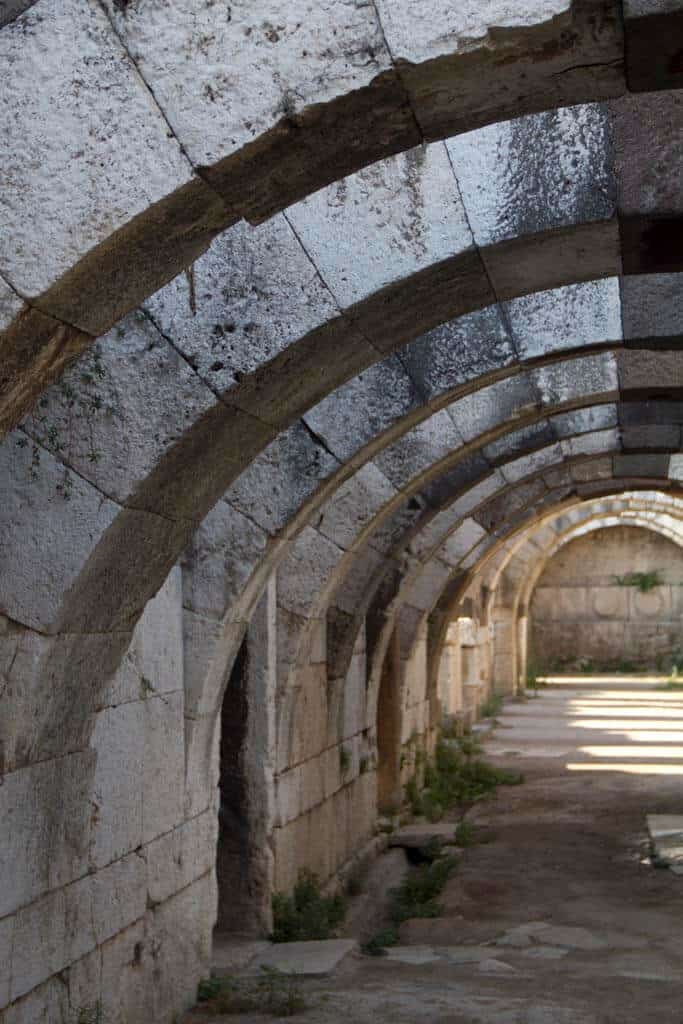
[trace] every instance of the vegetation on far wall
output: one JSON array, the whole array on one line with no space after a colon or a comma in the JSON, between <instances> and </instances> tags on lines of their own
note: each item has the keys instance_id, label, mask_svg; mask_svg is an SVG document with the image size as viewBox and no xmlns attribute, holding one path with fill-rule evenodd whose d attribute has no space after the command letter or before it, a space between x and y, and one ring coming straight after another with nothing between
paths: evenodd
<instances>
[{"instance_id":1,"label":"vegetation on far wall","mask_svg":"<svg viewBox=\"0 0 683 1024\"><path fill-rule=\"evenodd\" d=\"M648 572L631 572L622 576L616 576L615 581L620 586L627 586L636 588L641 593L647 593L665 583L660 570L653 570Z\"/></svg>"},{"instance_id":2,"label":"vegetation on far wall","mask_svg":"<svg viewBox=\"0 0 683 1024\"><path fill-rule=\"evenodd\" d=\"M322 895L318 878L315 874L304 870L300 874L291 896L280 893L275 894L272 901L273 917L273 931L270 937L273 942L299 941L328 939L343 920L346 912L346 902L340 894L330 897L326 897Z\"/></svg>"}]
</instances>

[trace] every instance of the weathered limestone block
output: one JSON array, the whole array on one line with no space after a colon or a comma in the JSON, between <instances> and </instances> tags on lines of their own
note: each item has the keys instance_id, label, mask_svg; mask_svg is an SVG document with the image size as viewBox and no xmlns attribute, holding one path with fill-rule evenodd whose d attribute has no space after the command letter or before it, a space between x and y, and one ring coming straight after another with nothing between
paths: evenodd
<instances>
[{"instance_id":1,"label":"weathered limestone block","mask_svg":"<svg viewBox=\"0 0 683 1024\"><path fill-rule=\"evenodd\" d=\"M217 237L209 249L190 268L145 302L144 306L165 336L169 337L199 375L218 393L228 394L244 375L252 372L284 350L289 344L338 315L339 308L319 277L284 216L280 215L256 228L241 222Z\"/></svg>"},{"instance_id":2,"label":"weathered limestone block","mask_svg":"<svg viewBox=\"0 0 683 1024\"><path fill-rule=\"evenodd\" d=\"M398 492L378 468L371 462L364 466L338 488L333 498L320 509L322 517L317 526L318 530L341 548L348 550L359 537L364 529L371 524L384 505L396 498Z\"/></svg>"},{"instance_id":3,"label":"weathered limestone block","mask_svg":"<svg viewBox=\"0 0 683 1024\"><path fill-rule=\"evenodd\" d=\"M0 833L0 873L4 881L0 894L0 917L38 898L52 888L62 886L87 871L91 821L91 808L89 800L95 763L94 751L86 751L18 770L6 775L0 790L0 811L4 827ZM49 808L63 809L63 814L49 814Z\"/></svg>"},{"instance_id":4,"label":"weathered limestone block","mask_svg":"<svg viewBox=\"0 0 683 1024\"><path fill-rule=\"evenodd\" d=\"M398 278L403 278L436 262L470 249L473 242L448 154L441 143L415 149L380 162L319 191L289 210L287 214L325 281L343 307L358 302Z\"/></svg>"},{"instance_id":5,"label":"weathered limestone block","mask_svg":"<svg viewBox=\"0 0 683 1024\"><path fill-rule=\"evenodd\" d=\"M68 1011L66 987L59 979L51 979L8 1007L2 1018L3 1024L50 1024L54 1021L62 1020Z\"/></svg>"},{"instance_id":6,"label":"weathered limestone block","mask_svg":"<svg viewBox=\"0 0 683 1024\"><path fill-rule=\"evenodd\" d=\"M302 530L278 568L278 603L287 610L297 615L308 615L321 591L329 585L343 553L340 548L308 525Z\"/></svg>"},{"instance_id":7,"label":"weathered limestone block","mask_svg":"<svg viewBox=\"0 0 683 1024\"><path fill-rule=\"evenodd\" d=\"M540 397L527 375L519 375L488 386L463 397L451 405L449 412L466 441L470 441L494 428L502 421L532 412L540 406Z\"/></svg>"},{"instance_id":8,"label":"weathered limestone block","mask_svg":"<svg viewBox=\"0 0 683 1024\"><path fill-rule=\"evenodd\" d=\"M604 396L603 400L616 399L618 390L617 367L617 360L612 353L603 353L574 360L567 363L552 364L534 370L532 376L542 396L544 404L557 404L586 398L591 395Z\"/></svg>"},{"instance_id":9,"label":"weathered limestone block","mask_svg":"<svg viewBox=\"0 0 683 1024\"><path fill-rule=\"evenodd\" d=\"M4 137L2 177L4 184L0 257L6 277L26 295L38 295L54 283L69 267L119 227L190 179L190 166L100 8L83 0L43 0L4 29L0 39L0 62L12 71L4 77L4 100L0 114L0 137ZM48 92L54 101L47 107L43 99Z\"/></svg>"},{"instance_id":10,"label":"weathered limestone block","mask_svg":"<svg viewBox=\"0 0 683 1024\"><path fill-rule=\"evenodd\" d=\"M83 563L116 516L118 507L80 477L73 478L68 502L61 495L66 469L43 449L39 454L40 463L33 472L30 441L20 432L14 432L0 446L0 474L4 483L4 495L0 513L2 522L0 548L0 591L2 595L2 612L12 619L45 632L57 629L64 593L77 579ZM39 571L44 563L46 552L51 552L49 571ZM35 588L36 571L41 573L41 587Z\"/></svg>"},{"instance_id":11,"label":"weathered limestone block","mask_svg":"<svg viewBox=\"0 0 683 1024\"><path fill-rule=\"evenodd\" d=\"M311 103L323 102L365 85L391 64L373 6L345 2L341 9L331 2L316 6L305 0L295 0L285 12L277 0L268 0L257 7L247 2L231 3L222 0L198 11L191 0L181 0L171 16L162 0L122 10L113 0L104 0L108 11L169 121L196 164L208 164L228 155L273 127L282 117L292 117Z\"/></svg>"},{"instance_id":12,"label":"weathered limestone block","mask_svg":"<svg viewBox=\"0 0 683 1024\"><path fill-rule=\"evenodd\" d=\"M218 502L205 518L193 536L189 546L183 556L183 603L188 610L203 617L221 620L232 603L240 597L248 581L266 555L267 536L259 526L225 502Z\"/></svg>"},{"instance_id":13,"label":"weathered limestone block","mask_svg":"<svg viewBox=\"0 0 683 1024\"><path fill-rule=\"evenodd\" d=\"M153 945L147 938L144 919L134 923L103 944L101 948L101 990L103 1008L115 1019L133 1018L138 1014L144 1019L154 1019L154 994L153 971L155 962Z\"/></svg>"},{"instance_id":14,"label":"weathered limestone block","mask_svg":"<svg viewBox=\"0 0 683 1024\"><path fill-rule=\"evenodd\" d=\"M139 847L143 841L143 777L146 754L145 715L145 701L139 701L105 709L97 715L91 743L97 752L97 764L91 801L94 826L91 851L92 865L97 868L103 867ZM154 779L152 799L156 798L160 779Z\"/></svg>"},{"instance_id":15,"label":"weathered limestone block","mask_svg":"<svg viewBox=\"0 0 683 1024\"><path fill-rule=\"evenodd\" d=\"M141 854L134 852L102 869L91 877L92 891L92 908L95 936L98 946L143 916L146 908L147 889L145 860Z\"/></svg>"},{"instance_id":16,"label":"weathered limestone block","mask_svg":"<svg viewBox=\"0 0 683 1024\"><path fill-rule=\"evenodd\" d=\"M302 803L301 790L302 786L301 777L304 766L298 765L277 776L275 782L276 794L275 798L277 811L276 827L283 827L300 816L302 812Z\"/></svg>"},{"instance_id":17,"label":"weathered limestone block","mask_svg":"<svg viewBox=\"0 0 683 1024\"><path fill-rule=\"evenodd\" d=\"M402 489L414 477L430 468L435 461L450 454L462 445L462 438L447 411L442 410L417 425L395 442L385 448L375 457L374 462L398 489Z\"/></svg>"},{"instance_id":18,"label":"weathered limestone block","mask_svg":"<svg viewBox=\"0 0 683 1024\"><path fill-rule=\"evenodd\" d=\"M165 901L211 871L215 867L218 820L215 811L211 809L181 824L176 828L149 843L143 850L147 865L148 898L155 905Z\"/></svg>"},{"instance_id":19,"label":"weathered limestone block","mask_svg":"<svg viewBox=\"0 0 683 1024\"><path fill-rule=\"evenodd\" d=\"M610 162L609 124L606 109L599 105L583 105L507 121L450 139L446 143L460 186L475 239L479 245L488 245L519 236L585 221L609 219L614 211L615 189Z\"/></svg>"},{"instance_id":20,"label":"weathered limestone block","mask_svg":"<svg viewBox=\"0 0 683 1024\"><path fill-rule=\"evenodd\" d=\"M435 556L422 567L416 574L407 591L408 598L411 604L425 612L429 612L437 600L452 574L453 570L452 566L443 562Z\"/></svg>"},{"instance_id":21,"label":"weathered limestone block","mask_svg":"<svg viewBox=\"0 0 683 1024\"><path fill-rule=\"evenodd\" d=\"M325 665L309 665L298 670L297 683L300 688L296 695L289 750L278 750L278 757L286 755L290 764L300 762L318 754L325 748L327 736L327 711L325 690L326 674Z\"/></svg>"},{"instance_id":22,"label":"weathered limestone block","mask_svg":"<svg viewBox=\"0 0 683 1024\"><path fill-rule=\"evenodd\" d=\"M240 511L247 514L270 534L280 531L292 518L300 508L319 488L324 480L340 468L340 461L313 436L303 422L298 422L277 436L250 464L236 479L225 494L225 500Z\"/></svg>"},{"instance_id":23,"label":"weathered limestone block","mask_svg":"<svg viewBox=\"0 0 683 1024\"><path fill-rule=\"evenodd\" d=\"M209 975L211 964L212 931L215 923L217 899L215 870L212 870L177 894L148 912L145 922L145 949L142 956L153 958L148 969L156 984L151 985L154 1002L154 1016L150 1019L169 1019L181 1009L188 1009L195 1004L198 981Z\"/></svg>"},{"instance_id":24,"label":"weathered limestone block","mask_svg":"<svg viewBox=\"0 0 683 1024\"><path fill-rule=\"evenodd\" d=\"M305 762L300 766L301 792L301 813L305 813L318 806L323 802L324 794L324 782L319 757L313 757Z\"/></svg>"},{"instance_id":25,"label":"weathered limestone block","mask_svg":"<svg viewBox=\"0 0 683 1024\"><path fill-rule=\"evenodd\" d=\"M526 296L507 302L506 306L516 348L522 360L534 359L547 353L622 340L621 305L618 278L579 284Z\"/></svg>"},{"instance_id":26,"label":"weathered limestone block","mask_svg":"<svg viewBox=\"0 0 683 1024\"><path fill-rule=\"evenodd\" d=\"M552 416L549 421L557 437L562 438L572 438L577 435L614 428L617 424L617 407L613 404L606 403Z\"/></svg>"},{"instance_id":27,"label":"weathered limestone block","mask_svg":"<svg viewBox=\"0 0 683 1024\"><path fill-rule=\"evenodd\" d=\"M136 504L134 496L139 486L184 432L217 402L216 397L183 358L140 310L124 319L52 387L41 398L37 406L22 424L25 431L51 452L58 448L60 458L109 497L121 503ZM168 509L150 498L148 507L166 514Z\"/></svg>"},{"instance_id":28,"label":"weathered limestone block","mask_svg":"<svg viewBox=\"0 0 683 1024\"><path fill-rule=\"evenodd\" d=\"M306 413L304 421L336 456L345 462L350 461L363 446L374 440L382 431L387 430L398 420L419 407L421 397L414 383L397 356L390 356L355 376Z\"/></svg>"},{"instance_id":29,"label":"weathered limestone block","mask_svg":"<svg viewBox=\"0 0 683 1024\"><path fill-rule=\"evenodd\" d=\"M678 274L662 274L632 275L624 278L621 285L624 331L625 339L649 340L664 337L680 337L683 333L683 310L677 299L680 287L680 278Z\"/></svg>"},{"instance_id":30,"label":"weathered limestone block","mask_svg":"<svg viewBox=\"0 0 683 1024\"><path fill-rule=\"evenodd\" d=\"M142 780L142 790L143 842L147 843L157 836L173 829L182 820L184 768L183 692L148 697L143 706L145 730L144 753L144 768Z\"/></svg>"},{"instance_id":31,"label":"weathered limestone block","mask_svg":"<svg viewBox=\"0 0 683 1024\"><path fill-rule=\"evenodd\" d=\"M530 475L537 473L543 469L562 460L562 450L559 444L554 444L515 460L501 467L502 474L508 482L515 483Z\"/></svg>"},{"instance_id":32,"label":"weathered limestone block","mask_svg":"<svg viewBox=\"0 0 683 1024\"><path fill-rule=\"evenodd\" d=\"M344 742L363 730L365 721L365 708L367 689L367 668L365 651L353 654L344 682L343 695L343 716L341 737Z\"/></svg>"},{"instance_id":33,"label":"weathered limestone block","mask_svg":"<svg viewBox=\"0 0 683 1024\"><path fill-rule=\"evenodd\" d=\"M9 1003L10 995L11 957L13 939L13 935L15 920L13 916L8 916L0 919L0 1009Z\"/></svg>"},{"instance_id":34,"label":"weathered limestone block","mask_svg":"<svg viewBox=\"0 0 683 1024\"><path fill-rule=\"evenodd\" d=\"M448 535L439 551L439 556L454 569L470 550L484 538L485 532L474 519L465 519L459 527Z\"/></svg>"},{"instance_id":35,"label":"weathered limestone block","mask_svg":"<svg viewBox=\"0 0 683 1024\"><path fill-rule=\"evenodd\" d=\"M431 330L401 350L400 358L428 400L432 400L482 374L498 372L516 361L516 353L511 341L507 326L501 314L500 308L497 304L453 320Z\"/></svg>"},{"instance_id":36,"label":"weathered limestone block","mask_svg":"<svg viewBox=\"0 0 683 1024\"><path fill-rule=\"evenodd\" d=\"M578 437L562 440L560 446L567 457L575 457L587 455L600 455L608 452L621 450L621 434L616 428L605 430L598 430Z\"/></svg>"},{"instance_id":37,"label":"weathered limestone block","mask_svg":"<svg viewBox=\"0 0 683 1024\"><path fill-rule=\"evenodd\" d=\"M218 726L219 719L214 708L210 713L186 719L185 741L187 751L185 769L185 817L188 821L212 807L217 814L217 795L219 759L220 733Z\"/></svg>"}]
</instances>

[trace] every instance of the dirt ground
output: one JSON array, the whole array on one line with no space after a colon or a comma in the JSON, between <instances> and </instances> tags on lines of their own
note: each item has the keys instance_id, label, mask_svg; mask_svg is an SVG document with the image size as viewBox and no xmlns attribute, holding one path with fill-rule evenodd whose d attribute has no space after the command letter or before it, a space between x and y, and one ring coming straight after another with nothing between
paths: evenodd
<instances>
[{"instance_id":1,"label":"dirt ground","mask_svg":"<svg viewBox=\"0 0 683 1024\"><path fill-rule=\"evenodd\" d=\"M683 877L650 864L645 814L683 814L683 692L663 691L653 681L616 679L558 685L523 703L508 703L484 751L489 761L524 772L525 784L500 788L494 797L475 806L467 819L482 828L487 841L466 849L442 896L443 916L430 920L411 920L400 927L400 946L379 959L352 953L330 978L300 982L309 1005L306 1012L289 1019L305 1024L429 1022L433 1024L644 1024L654 1019L663 1024L683 1024ZM377 864L366 884L369 916L377 919L378 878L395 879L401 870L395 850ZM352 910L351 928L366 939L369 926L360 897ZM265 1018L243 1014L243 1024L255 1024Z\"/></svg>"}]
</instances>

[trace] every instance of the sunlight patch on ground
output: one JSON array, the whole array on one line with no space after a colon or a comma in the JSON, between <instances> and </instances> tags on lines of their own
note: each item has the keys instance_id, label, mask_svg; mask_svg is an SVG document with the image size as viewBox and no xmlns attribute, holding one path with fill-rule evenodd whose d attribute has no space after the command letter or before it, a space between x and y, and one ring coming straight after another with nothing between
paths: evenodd
<instances>
[{"instance_id":1,"label":"sunlight patch on ground","mask_svg":"<svg viewBox=\"0 0 683 1024\"><path fill-rule=\"evenodd\" d=\"M646 763L636 764L615 762L605 763L574 762L565 764L568 771L583 772L620 772L639 775L668 775L672 776L683 775L683 765L666 763Z\"/></svg>"}]
</instances>

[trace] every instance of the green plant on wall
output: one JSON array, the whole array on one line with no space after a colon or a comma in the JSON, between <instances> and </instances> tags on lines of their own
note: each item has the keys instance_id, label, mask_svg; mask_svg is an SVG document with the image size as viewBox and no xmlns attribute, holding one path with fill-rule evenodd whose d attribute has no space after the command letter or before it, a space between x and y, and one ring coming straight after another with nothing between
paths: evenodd
<instances>
[{"instance_id":1,"label":"green plant on wall","mask_svg":"<svg viewBox=\"0 0 683 1024\"><path fill-rule=\"evenodd\" d=\"M641 593L647 593L659 586L663 584L664 581L660 570L653 570L649 572L632 572L624 575L615 577L616 583L620 586L628 586L636 588Z\"/></svg>"}]
</instances>

